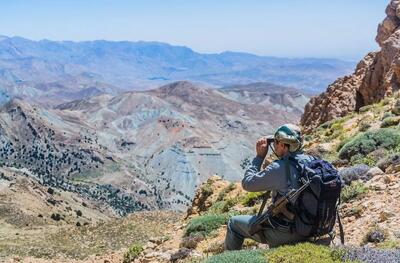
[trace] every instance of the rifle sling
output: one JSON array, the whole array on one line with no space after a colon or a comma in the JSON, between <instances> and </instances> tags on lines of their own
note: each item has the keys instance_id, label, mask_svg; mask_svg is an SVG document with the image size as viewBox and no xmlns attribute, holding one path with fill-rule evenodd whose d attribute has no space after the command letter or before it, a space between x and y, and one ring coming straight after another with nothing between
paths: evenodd
<instances>
[{"instance_id":1,"label":"rifle sling","mask_svg":"<svg viewBox=\"0 0 400 263\"><path fill-rule=\"evenodd\" d=\"M269 192L265 192L264 194L263 201L259 210L257 216L261 216L263 212L268 199L268 195L267 193Z\"/></svg>"},{"instance_id":2,"label":"rifle sling","mask_svg":"<svg viewBox=\"0 0 400 263\"><path fill-rule=\"evenodd\" d=\"M345 241L344 238L344 231L340 216L339 211L340 203L341 201L339 196L339 202L336 210L338 223L339 227L339 231L341 243L343 246Z\"/></svg>"}]
</instances>

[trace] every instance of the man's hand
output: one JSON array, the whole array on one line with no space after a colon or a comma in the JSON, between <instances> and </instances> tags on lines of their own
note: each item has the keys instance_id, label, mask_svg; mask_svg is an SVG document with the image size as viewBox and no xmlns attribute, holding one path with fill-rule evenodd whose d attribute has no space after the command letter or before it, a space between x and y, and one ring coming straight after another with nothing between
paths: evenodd
<instances>
[{"instance_id":1,"label":"man's hand","mask_svg":"<svg viewBox=\"0 0 400 263\"><path fill-rule=\"evenodd\" d=\"M268 152L268 148L267 139L266 137L263 137L259 139L256 144L256 152L257 156L262 158L263 159L264 159Z\"/></svg>"}]
</instances>

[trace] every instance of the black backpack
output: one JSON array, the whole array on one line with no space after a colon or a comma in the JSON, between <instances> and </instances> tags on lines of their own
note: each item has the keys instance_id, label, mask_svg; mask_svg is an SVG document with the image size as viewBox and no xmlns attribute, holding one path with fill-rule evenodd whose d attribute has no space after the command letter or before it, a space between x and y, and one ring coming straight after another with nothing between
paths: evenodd
<instances>
[{"instance_id":1,"label":"black backpack","mask_svg":"<svg viewBox=\"0 0 400 263\"><path fill-rule=\"evenodd\" d=\"M344 234L338 211L338 206L340 203L340 194L344 184L338 173L337 169L329 162L314 157L314 160L306 162L289 157L289 161L293 162L300 173L300 183L299 188L305 182L310 180L310 184L305 190L301 192L292 206L295 216L295 229L298 234L307 237L319 237L328 234L333 238L333 231L336 219L337 218L339 224L341 243L344 244Z\"/></svg>"}]
</instances>

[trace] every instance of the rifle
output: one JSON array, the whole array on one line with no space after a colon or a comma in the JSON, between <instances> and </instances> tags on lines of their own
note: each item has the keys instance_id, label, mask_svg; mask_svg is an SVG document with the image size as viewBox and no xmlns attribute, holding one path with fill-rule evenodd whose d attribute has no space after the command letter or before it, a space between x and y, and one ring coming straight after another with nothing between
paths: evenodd
<instances>
[{"instance_id":1,"label":"rifle","mask_svg":"<svg viewBox=\"0 0 400 263\"><path fill-rule=\"evenodd\" d=\"M298 189L293 189L284 196L280 198L268 207L267 211L263 213L261 212L264 210L265 202L262 205L255 221L251 223L249 232L252 236L257 233L263 229L262 224L270 219L268 218L281 214L285 215L288 219L293 220L295 215L289 211L287 209L286 205L294 201L300 193L306 189L310 184L310 180L305 181L303 178L303 185Z\"/></svg>"}]
</instances>

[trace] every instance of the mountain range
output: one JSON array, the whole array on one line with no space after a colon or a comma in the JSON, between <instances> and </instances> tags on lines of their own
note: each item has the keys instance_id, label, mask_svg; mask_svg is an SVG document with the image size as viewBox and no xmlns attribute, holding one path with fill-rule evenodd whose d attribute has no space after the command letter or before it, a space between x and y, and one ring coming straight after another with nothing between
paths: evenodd
<instances>
[{"instance_id":1,"label":"mountain range","mask_svg":"<svg viewBox=\"0 0 400 263\"><path fill-rule=\"evenodd\" d=\"M206 54L198 53L185 46L173 46L165 43L151 42L105 41L101 40L80 42L43 40L35 41L19 37L10 37L2 36L0 40L0 101L5 100L9 97L24 97L44 103L64 102L103 93L107 93L115 95L127 90L141 90L153 88L176 81L183 80L205 83L210 86L219 87L257 82L268 82L280 85L294 87L304 92L315 94L320 92L330 83L340 76L351 72L355 64L351 62L334 59L300 58L296 59L271 57L235 52L225 52L218 54Z\"/></svg>"},{"instance_id":2,"label":"mountain range","mask_svg":"<svg viewBox=\"0 0 400 263\"><path fill-rule=\"evenodd\" d=\"M77 193L89 199L98 201L114 209L117 214L123 214L138 210L162 208L177 210L185 210L190 203L197 186L211 175L218 174L229 180L238 180L242 175L243 167L253 154L253 144L258 137L271 133L277 125L298 120L309 98L296 90L269 84L239 85L218 89L185 81L181 81L144 91L129 91L118 95L102 94L85 99L76 100L49 107L19 99L13 98L0 109L1 162L3 166L25 169L42 184Z\"/></svg>"}]
</instances>

